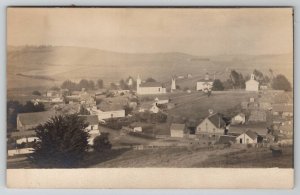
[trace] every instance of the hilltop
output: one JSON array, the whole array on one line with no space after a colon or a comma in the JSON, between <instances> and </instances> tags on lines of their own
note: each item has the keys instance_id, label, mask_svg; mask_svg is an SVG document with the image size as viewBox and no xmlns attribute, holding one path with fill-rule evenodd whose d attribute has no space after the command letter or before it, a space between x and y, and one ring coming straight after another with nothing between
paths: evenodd
<instances>
[{"instance_id":1,"label":"hilltop","mask_svg":"<svg viewBox=\"0 0 300 195\"><path fill-rule=\"evenodd\" d=\"M271 68L277 73L283 73L289 77L292 75L292 54L268 55L253 56L249 55L203 56L197 56L178 52L158 53L122 53L97 49L80 47L54 46L21 46L23 47L8 46L7 51L7 60L8 66L7 70L8 78L8 88L19 88L39 86L46 86L59 85L63 80L68 79L77 81L83 78L91 79L95 80L99 78L103 79L106 84L119 81L121 78L125 78L130 75L134 77L139 74L144 78L151 77L164 82L168 82L172 75L185 75L189 73L193 74L196 78L200 77L207 72L214 73L216 72L216 76L222 79L230 69L236 69L246 74L252 71L256 68L262 71L267 71Z\"/></svg>"}]
</instances>

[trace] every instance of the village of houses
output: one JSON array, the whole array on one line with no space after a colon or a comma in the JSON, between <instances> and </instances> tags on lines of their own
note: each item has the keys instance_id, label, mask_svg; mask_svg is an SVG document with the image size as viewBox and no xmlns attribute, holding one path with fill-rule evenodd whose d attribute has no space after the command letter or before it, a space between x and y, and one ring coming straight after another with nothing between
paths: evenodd
<instances>
[{"instance_id":1,"label":"village of houses","mask_svg":"<svg viewBox=\"0 0 300 195\"><path fill-rule=\"evenodd\" d=\"M130 89L109 89L104 87L103 89L88 90L84 88L80 90L71 92L66 89L51 90L45 89L40 97L30 100L36 105L42 103L46 105L46 112L18 113L17 118L16 130L7 135L10 141L8 148L8 157L14 157L32 152L31 143L36 141L35 127L46 122L53 116L62 114L79 113L82 118L87 121L89 125L87 129L90 135L89 144L93 146L93 139L103 133L109 133L109 138L112 145L112 151L126 148L134 151L145 150L151 150L163 148L188 148L196 147L206 149L217 147L256 148L268 148L271 154L281 153L281 146L293 144L293 99L292 92L273 90L266 86L260 85L252 73L246 84L246 89L225 91L214 91L212 87L214 80L212 74L206 73L193 84L196 88L185 90L179 89L177 84L184 80L193 79L193 75L171 76L169 83L162 83L155 81L147 81L137 74L136 78L130 77L125 81Z\"/></svg>"}]
</instances>

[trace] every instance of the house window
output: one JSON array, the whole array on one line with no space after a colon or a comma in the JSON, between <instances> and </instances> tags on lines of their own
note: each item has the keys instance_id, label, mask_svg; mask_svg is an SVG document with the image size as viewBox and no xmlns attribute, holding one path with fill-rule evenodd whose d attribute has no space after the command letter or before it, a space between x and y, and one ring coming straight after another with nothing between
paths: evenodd
<instances>
[{"instance_id":1,"label":"house window","mask_svg":"<svg viewBox=\"0 0 300 195\"><path fill-rule=\"evenodd\" d=\"M113 118L113 114L111 114L111 118Z\"/></svg>"},{"instance_id":2,"label":"house window","mask_svg":"<svg viewBox=\"0 0 300 195\"><path fill-rule=\"evenodd\" d=\"M240 140L241 145L243 142L241 137Z\"/></svg>"},{"instance_id":3,"label":"house window","mask_svg":"<svg viewBox=\"0 0 300 195\"><path fill-rule=\"evenodd\" d=\"M160 88L158 88L159 93L160 92Z\"/></svg>"},{"instance_id":4,"label":"house window","mask_svg":"<svg viewBox=\"0 0 300 195\"><path fill-rule=\"evenodd\" d=\"M92 124L91 129L92 131L94 126Z\"/></svg>"}]
</instances>

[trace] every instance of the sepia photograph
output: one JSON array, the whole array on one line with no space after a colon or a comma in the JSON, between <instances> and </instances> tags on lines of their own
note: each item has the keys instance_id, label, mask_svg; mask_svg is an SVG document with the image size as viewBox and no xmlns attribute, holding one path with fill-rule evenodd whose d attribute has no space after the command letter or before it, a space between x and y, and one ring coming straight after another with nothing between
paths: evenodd
<instances>
[{"instance_id":1,"label":"sepia photograph","mask_svg":"<svg viewBox=\"0 0 300 195\"><path fill-rule=\"evenodd\" d=\"M292 178L294 167L294 141L293 52L293 7L256 7L248 8L216 7L212 8L198 7L78 7L8 7L7 12L7 174L9 186L17 186L21 179L22 187L31 186L26 178L27 171L34 170L36 175L45 170L57 176L62 170L104 171L117 170L121 174L124 169L130 174L131 167L145 173L157 170L172 170L173 177L182 171L202 170L209 174L209 170L214 170L211 174L221 171L248 171L242 177L245 183L253 170L262 170L255 172L261 180L264 170L289 170ZM293 185L288 178L282 177L279 179L289 181L289 187Z\"/></svg>"}]
</instances>

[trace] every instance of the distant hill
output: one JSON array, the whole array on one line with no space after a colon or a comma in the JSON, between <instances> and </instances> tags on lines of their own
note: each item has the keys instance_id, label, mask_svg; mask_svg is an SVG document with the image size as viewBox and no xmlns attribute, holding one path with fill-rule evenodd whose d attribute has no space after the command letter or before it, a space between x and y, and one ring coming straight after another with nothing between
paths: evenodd
<instances>
[{"instance_id":1,"label":"distant hill","mask_svg":"<svg viewBox=\"0 0 300 195\"><path fill-rule=\"evenodd\" d=\"M95 80L99 78L103 79L105 83L116 82L131 75L135 78L139 73L143 79L151 77L163 82L168 82L173 75L185 75L190 73L199 78L207 72L212 75L216 72L217 77L223 78L227 70L236 69L246 74L250 73L256 68L266 72L270 67L277 73L284 71L286 75L292 75L292 55L287 54L277 55L249 56L245 55L233 56L196 56L178 52L160 53L121 53L96 49L79 47L53 46L42 46L36 47L32 46L16 47L9 46L7 49L7 60L8 88L17 88L37 86L47 86L58 85L64 80L69 79L77 81L83 78Z\"/></svg>"}]
</instances>

